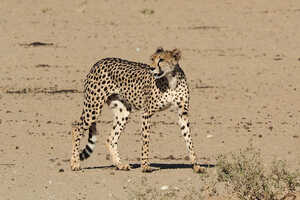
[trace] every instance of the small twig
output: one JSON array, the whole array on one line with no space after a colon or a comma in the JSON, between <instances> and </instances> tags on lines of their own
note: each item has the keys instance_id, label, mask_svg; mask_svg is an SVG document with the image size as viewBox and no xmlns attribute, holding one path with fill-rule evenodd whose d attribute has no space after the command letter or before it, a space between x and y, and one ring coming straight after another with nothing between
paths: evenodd
<instances>
[{"instance_id":1,"label":"small twig","mask_svg":"<svg viewBox=\"0 0 300 200\"><path fill-rule=\"evenodd\" d=\"M16 164L3 163L0 163L0 165L7 166L15 166Z\"/></svg>"},{"instance_id":2,"label":"small twig","mask_svg":"<svg viewBox=\"0 0 300 200\"><path fill-rule=\"evenodd\" d=\"M49 67L51 66L48 64L39 64L34 67L38 68L42 68Z\"/></svg>"},{"instance_id":3,"label":"small twig","mask_svg":"<svg viewBox=\"0 0 300 200\"><path fill-rule=\"evenodd\" d=\"M213 86L207 85L201 86L200 87L197 83L195 87L197 89L209 89L216 88Z\"/></svg>"},{"instance_id":4,"label":"small twig","mask_svg":"<svg viewBox=\"0 0 300 200\"><path fill-rule=\"evenodd\" d=\"M74 89L64 89L60 90L56 90L43 92L46 93L54 94L61 93L83 93L81 91Z\"/></svg>"},{"instance_id":5,"label":"small twig","mask_svg":"<svg viewBox=\"0 0 300 200\"><path fill-rule=\"evenodd\" d=\"M214 88L214 86L196 86L196 88L205 89L210 88Z\"/></svg>"},{"instance_id":6,"label":"small twig","mask_svg":"<svg viewBox=\"0 0 300 200\"><path fill-rule=\"evenodd\" d=\"M7 90L6 93L9 94L26 94L27 92L28 91L24 88L25 89L17 90Z\"/></svg>"},{"instance_id":7,"label":"small twig","mask_svg":"<svg viewBox=\"0 0 300 200\"><path fill-rule=\"evenodd\" d=\"M26 43L20 44L20 46L31 47L46 46L52 46L55 44L53 43L48 43L42 42L36 41L38 42Z\"/></svg>"},{"instance_id":8,"label":"small twig","mask_svg":"<svg viewBox=\"0 0 300 200\"><path fill-rule=\"evenodd\" d=\"M203 30L216 29L218 30L224 27L216 26L194 26L192 27L188 27L188 29L194 30L198 30L196 29L201 30Z\"/></svg>"},{"instance_id":9,"label":"small twig","mask_svg":"<svg viewBox=\"0 0 300 200\"><path fill-rule=\"evenodd\" d=\"M7 90L6 93L9 94L23 94L32 93L37 94L41 93L50 94L58 94L65 93L63 94L72 93L81 93L83 92L76 89L67 89L57 90L49 89L51 90L47 89L39 89L23 88L25 89L13 90Z\"/></svg>"}]
</instances>

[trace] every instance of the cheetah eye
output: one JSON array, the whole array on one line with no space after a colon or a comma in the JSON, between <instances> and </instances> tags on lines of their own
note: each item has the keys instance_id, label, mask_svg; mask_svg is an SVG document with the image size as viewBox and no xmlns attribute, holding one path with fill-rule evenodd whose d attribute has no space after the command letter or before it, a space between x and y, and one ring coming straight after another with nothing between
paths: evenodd
<instances>
[{"instance_id":1,"label":"cheetah eye","mask_svg":"<svg viewBox=\"0 0 300 200\"><path fill-rule=\"evenodd\" d=\"M160 66L160 62L163 62L164 60L165 59L160 58L157 65Z\"/></svg>"}]
</instances>

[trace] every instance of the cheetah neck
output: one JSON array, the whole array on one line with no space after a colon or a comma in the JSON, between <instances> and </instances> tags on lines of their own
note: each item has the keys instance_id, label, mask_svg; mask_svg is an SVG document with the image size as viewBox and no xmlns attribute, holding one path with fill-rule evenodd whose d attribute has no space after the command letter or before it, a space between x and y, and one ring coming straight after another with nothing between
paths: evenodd
<instances>
[{"instance_id":1,"label":"cheetah neck","mask_svg":"<svg viewBox=\"0 0 300 200\"><path fill-rule=\"evenodd\" d=\"M177 86L177 76L172 73L168 73L166 76L167 79L169 84L169 88L171 89L175 89Z\"/></svg>"},{"instance_id":2,"label":"cheetah neck","mask_svg":"<svg viewBox=\"0 0 300 200\"><path fill-rule=\"evenodd\" d=\"M167 79L169 84L169 88L172 89L176 89L181 83L182 82L186 82L185 76L183 70L179 67L181 66L177 65L176 66L172 71L167 73L165 76ZM185 84L187 83L182 83Z\"/></svg>"}]
</instances>

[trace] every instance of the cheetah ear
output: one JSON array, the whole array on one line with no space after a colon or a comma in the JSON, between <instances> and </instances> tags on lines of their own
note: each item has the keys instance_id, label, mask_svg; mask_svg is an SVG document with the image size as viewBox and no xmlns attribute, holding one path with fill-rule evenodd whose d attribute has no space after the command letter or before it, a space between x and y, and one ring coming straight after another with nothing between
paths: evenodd
<instances>
[{"instance_id":1,"label":"cheetah ear","mask_svg":"<svg viewBox=\"0 0 300 200\"><path fill-rule=\"evenodd\" d=\"M161 47L158 47L156 51L156 53L160 53L164 51L165 50Z\"/></svg>"},{"instance_id":2,"label":"cheetah ear","mask_svg":"<svg viewBox=\"0 0 300 200\"><path fill-rule=\"evenodd\" d=\"M154 61L154 60L158 53L164 52L164 49L162 47L158 47L154 54L152 56L151 54L150 60L153 61Z\"/></svg>"},{"instance_id":3,"label":"cheetah ear","mask_svg":"<svg viewBox=\"0 0 300 200\"><path fill-rule=\"evenodd\" d=\"M172 55L175 59L177 62L181 59L181 51L179 49L175 48L176 49L173 49L171 53L172 53Z\"/></svg>"},{"instance_id":4,"label":"cheetah ear","mask_svg":"<svg viewBox=\"0 0 300 200\"><path fill-rule=\"evenodd\" d=\"M154 53L154 54L150 56L150 59L153 63L156 56L156 53Z\"/></svg>"}]
</instances>

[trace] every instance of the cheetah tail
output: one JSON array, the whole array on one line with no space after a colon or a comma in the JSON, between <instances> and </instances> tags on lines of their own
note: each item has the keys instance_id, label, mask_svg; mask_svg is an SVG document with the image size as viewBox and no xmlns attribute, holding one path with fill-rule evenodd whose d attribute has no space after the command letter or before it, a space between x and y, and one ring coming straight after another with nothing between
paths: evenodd
<instances>
[{"instance_id":1,"label":"cheetah tail","mask_svg":"<svg viewBox=\"0 0 300 200\"><path fill-rule=\"evenodd\" d=\"M92 131L89 131L89 133L88 144L86 146L81 152L79 156L80 158L80 160L84 160L90 157L91 153L92 154L95 147L95 144L97 140L96 136L92 134Z\"/></svg>"}]
</instances>

